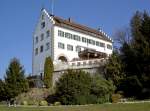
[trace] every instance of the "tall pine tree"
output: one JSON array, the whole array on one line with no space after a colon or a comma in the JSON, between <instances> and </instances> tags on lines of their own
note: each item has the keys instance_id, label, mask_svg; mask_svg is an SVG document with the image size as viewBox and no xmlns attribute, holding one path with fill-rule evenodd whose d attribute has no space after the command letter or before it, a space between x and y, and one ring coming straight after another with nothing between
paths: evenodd
<instances>
[{"instance_id":1,"label":"tall pine tree","mask_svg":"<svg viewBox=\"0 0 150 111\"><path fill-rule=\"evenodd\" d=\"M25 77L24 72L25 72L18 59L14 58L13 58L10 63L7 70L6 69L5 83L6 85L7 99L10 99L15 97L19 95L20 93L25 92L28 90L28 83Z\"/></svg>"}]
</instances>

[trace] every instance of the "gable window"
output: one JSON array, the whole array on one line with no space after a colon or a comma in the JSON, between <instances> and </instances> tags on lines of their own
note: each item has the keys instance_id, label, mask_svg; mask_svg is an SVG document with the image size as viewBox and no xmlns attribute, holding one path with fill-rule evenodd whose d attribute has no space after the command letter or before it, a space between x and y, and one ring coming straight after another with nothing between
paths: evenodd
<instances>
[{"instance_id":1,"label":"gable window","mask_svg":"<svg viewBox=\"0 0 150 111\"><path fill-rule=\"evenodd\" d=\"M43 47L44 49L43 45L41 46L40 47L40 52L43 52Z\"/></svg>"},{"instance_id":2,"label":"gable window","mask_svg":"<svg viewBox=\"0 0 150 111\"><path fill-rule=\"evenodd\" d=\"M44 39L44 34L42 32L41 37L41 41L45 40Z\"/></svg>"},{"instance_id":3,"label":"gable window","mask_svg":"<svg viewBox=\"0 0 150 111\"><path fill-rule=\"evenodd\" d=\"M42 22L41 25L42 30L45 26L45 22Z\"/></svg>"},{"instance_id":4,"label":"gable window","mask_svg":"<svg viewBox=\"0 0 150 111\"><path fill-rule=\"evenodd\" d=\"M35 55L39 54L38 53L38 48L36 48L35 51Z\"/></svg>"},{"instance_id":5,"label":"gable window","mask_svg":"<svg viewBox=\"0 0 150 111\"><path fill-rule=\"evenodd\" d=\"M38 36L36 36L35 41L35 43L38 43Z\"/></svg>"},{"instance_id":6,"label":"gable window","mask_svg":"<svg viewBox=\"0 0 150 111\"><path fill-rule=\"evenodd\" d=\"M50 47L50 43L48 43L50 42L46 43L46 49L47 51Z\"/></svg>"},{"instance_id":7,"label":"gable window","mask_svg":"<svg viewBox=\"0 0 150 111\"><path fill-rule=\"evenodd\" d=\"M42 20L44 20L44 13L42 16Z\"/></svg>"},{"instance_id":8,"label":"gable window","mask_svg":"<svg viewBox=\"0 0 150 111\"><path fill-rule=\"evenodd\" d=\"M49 37L50 36L50 32L49 29L46 33L46 37Z\"/></svg>"},{"instance_id":9,"label":"gable window","mask_svg":"<svg viewBox=\"0 0 150 111\"><path fill-rule=\"evenodd\" d=\"M58 42L58 48L63 49L65 48L64 44L60 42Z\"/></svg>"},{"instance_id":10,"label":"gable window","mask_svg":"<svg viewBox=\"0 0 150 111\"><path fill-rule=\"evenodd\" d=\"M107 49L111 49L110 50L112 49L112 45L107 44Z\"/></svg>"},{"instance_id":11,"label":"gable window","mask_svg":"<svg viewBox=\"0 0 150 111\"><path fill-rule=\"evenodd\" d=\"M67 46L67 50L72 51L73 51L73 46L68 44Z\"/></svg>"}]
</instances>

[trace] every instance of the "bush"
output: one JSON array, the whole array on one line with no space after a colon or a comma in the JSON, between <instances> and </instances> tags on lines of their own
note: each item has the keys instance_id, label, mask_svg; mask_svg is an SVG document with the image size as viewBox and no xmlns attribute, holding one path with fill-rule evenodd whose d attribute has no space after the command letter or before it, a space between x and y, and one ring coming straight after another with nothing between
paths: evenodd
<instances>
[{"instance_id":1,"label":"bush","mask_svg":"<svg viewBox=\"0 0 150 111\"><path fill-rule=\"evenodd\" d=\"M96 75L94 77L93 75L91 86L91 94L96 96L97 97L97 101L94 103L99 103L99 104L107 102L109 102L111 98L111 96L115 90L115 86L113 85L111 81L106 80L100 76Z\"/></svg>"},{"instance_id":2,"label":"bush","mask_svg":"<svg viewBox=\"0 0 150 111\"><path fill-rule=\"evenodd\" d=\"M111 98L112 99L112 103L116 103L120 102L120 101L122 97L122 95L118 94L113 94Z\"/></svg>"},{"instance_id":3,"label":"bush","mask_svg":"<svg viewBox=\"0 0 150 111\"><path fill-rule=\"evenodd\" d=\"M40 102L44 100L52 93L53 93L53 91L49 89L45 89L41 88L43 89L36 88L32 88L34 89L29 89L31 90L26 93L23 93L16 97L16 100L18 104L21 104L25 101L27 101L28 105L39 105L39 101Z\"/></svg>"},{"instance_id":4,"label":"bush","mask_svg":"<svg viewBox=\"0 0 150 111\"><path fill-rule=\"evenodd\" d=\"M59 101L63 104L68 105L75 105L92 104L109 102L111 100L111 96L114 92L115 88L112 83L111 81L108 81L99 76L90 76L90 74L83 71L69 70L66 72L65 72L56 84L56 92L55 94L48 97L47 99L50 103L54 103L55 101Z\"/></svg>"},{"instance_id":5,"label":"bush","mask_svg":"<svg viewBox=\"0 0 150 111\"><path fill-rule=\"evenodd\" d=\"M20 104L23 105L27 106L28 104L28 102L26 101L24 101Z\"/></svg>"},{"instance_id":6,"label":"bush","mask_svg":"<svg viewBox=\"0 0 150 111\"><path fill-rule=\"evenodd\" d=\"M54 106L62 105L61 104L61 102L54 102Z\"/></svg>"},{"instance_id":7,"label":"bush","mask_svg":"<svg viewBox=\"0 0 150 111\"><path fill-rule=\"evenodd\" d=\"M44 100L42 101L40 101L39 105L42 106L48 106L48 102Z\"/></svg>"},{"instance_id":8,"label":"bush","mask_svg":"<svg viewBox=\"0 0 150 111\"><path fill-rule=\"evenodd\" d=\"M67 70L69 71L65 72L56 84L56 97L58 98L57 101L59 101L63 104L67 105L80 104L87 103L87 99L85 98L88 94L89 96L91 84L91 78L90 74L83 71ZM77 97L81 96L82 98L82 100Z\"/></svg>"}]
</instances>

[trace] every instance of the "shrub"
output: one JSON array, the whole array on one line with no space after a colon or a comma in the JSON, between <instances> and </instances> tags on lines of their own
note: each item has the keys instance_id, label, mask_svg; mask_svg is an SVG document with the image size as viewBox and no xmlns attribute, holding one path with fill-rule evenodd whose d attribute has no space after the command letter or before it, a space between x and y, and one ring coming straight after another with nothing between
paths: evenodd
<instances>
[{"instance_id":1,"label":"shrub","mask_svg":"<svg viewBox=\"0 0 150 111\"><path fill-rule=\"evenodd\" d=\"M34 89L29 89L31 90L26 93L23 93L16 97L16 100L18 104L22 104L24 102L22 101L27 101L28 103L28 105L39 105L39 102L45 100L52 92L53 94L53 91L49 89L45 89L33 88Z\"/></svg>"},{"instance_id":2,"label":"shrub","mask_svg":"<svg viewBox=\"0 0 150 111\"><path fill-rule=\"evenodd\" d=\"M91 78L90 74L83 71L67 70L69 71L65 72L56 84L56 97L59 99L56 99L62 103L63 104L67 104L65 105L71 104L69 105L78 104L87 103L87 99L85 98L88 94L89 96L91 84ZM78 98L80 95L82 98L82 100Z\"/></svg>"},{"instance_id":3,"label":"shrub","mask_svg":"<svg viewBox=\"0 0 150 111\"><path fill-rule=\"evenodd\" d=\"M27 106L28 104L28 102L26 101L24 101L20 104L23 105Z\"/></svg>"},{"instance_id":4,"label":"shrub","mask_svg":"<svg viewBox=\"0 0 150 111\"><path fill-rule=\"evenodd\" d=\"M96 75L94 77L93 75L91 86L91 94L96 96L97 98L97 99L96 103L100 103L101 104L102 103L109 102L111 98L111 96L113 93L115 89L115 87L112 83L111 81L106 80L100 76Z\"/></svg>"},{"instance_id":5,"label":"shrub","mask_svg":"<svg viewBox=\"0 0 150 111\"><path fill-rule=\"evenodd\" d=\"M54 106L62 105L61 104L61 102L54 102Z\"/></svg>"},{"instance_id":6,"label":"shrub","mask_svg":"<svg viewBox=\"0 0 150 111\"><path fill-rule=\"evenodd\" d=\"M120 101L122 97L120 94L113 94L111 98L113 103L117 103L120 102Z\"/></svg>"},{"instance_id":7,"label":"shrub","mask_svg":"<svg viewBox=\"0 0 150 111\"><path fill-rule=\"evenodd\" d=\"M40 101L39 105L42 106L48 106L48 102L44 100L42 101Z\"/></svg>"},{"instance_id":8,"label":"shrub","mask_svg":"<svg viewBox=\"0 0 150 111\"><path fill-rule=\"evenodd\" d=\"M109 102L111 100L111 96L114 92L115 88L111 81L108 81L103 78L102 77L93 75L94 76L90 76L90 74L83 71L71 70L67 70L69 71L65 72L56 84L56 91L55 95L52 95L48 97L48 101L51 103L54 103L55 101L59 101L63 104L68 105L73 105L80 104L78 105L88 104L92 104Z\"/></svg>"}]
</instances>

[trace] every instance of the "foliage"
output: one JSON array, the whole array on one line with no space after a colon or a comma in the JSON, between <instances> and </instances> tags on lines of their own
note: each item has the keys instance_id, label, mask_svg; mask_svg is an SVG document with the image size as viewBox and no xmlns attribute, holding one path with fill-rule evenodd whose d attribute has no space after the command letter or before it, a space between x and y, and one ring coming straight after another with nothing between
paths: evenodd
<instances>
[{"instance_id":1,"label":"foliage","mask_svg":"<svg viewBox=\"0 0 150 111\"><path fill-rule=\"evenodd\" d=\"M132 40L131 44L124 43L121 50L122 53L121 56L122 61L125 65L124 69L125 73L128 78L124 78L127 83L134 75L134 80L135 80L137 84L133 86L133 83L132 86L132 90L135 89L133 90L135 91L130 91L131 94L125 94L128 95L132 95L136 97L137 98L145 98L145 93L147 96L146 98L150 97L150 88L148 84L149 84L150 76L150 38L149 34L150 32L150 17L145 11L144 13L136 12L131 21L131 28ZM136 92L138 89L138 95L137 92ZM126 93L129 93L127 90ZM128 87L130 87L129 85ZM139 94L140 93L142 94Z\"/></svg>"},{"instance_id":2,"label":"foliage","mask_svg":"<svg viewBox=\"0 0 150 111\"><path fill-rule=\"evenodd\" d=\"M139 97L141 94L142 89L142 85L138 78L136 77L138 76L132 76L128 77L121 82L119 88L118 86L118 90L122 90L125 94L126 97Z\"/></svg>"},{"instance_id":3,"label":"foliage","mask_svg":"<svg viewBox=\"0 0 150 111\"><path fill-rule=\"evenodd\" d=\"M23 105L27 106L28 104L28 102L26 101L22 101L21 105Z\"/></svg>"},{"instance_id":4,"label":"foliage","mask_svg":"<svg viewBox=\"0 0 150 111\"><path fill-rule=\"evenodd\" d=\"M109 62L106 66L106 76L107 78L112 80L117 87L117 91L120 90L124 91L124 95L127 97L133 97L139 99L141 99L150 98L150 85L149 87L150 81L150 34L150 17L148 13L146 12L142 13L137 11L133 17L132 18L130 24L130 29L129 34L126 34L126 32L122 33L119 32L118 39L121 35L121 42L120 42L122 46L118 46L120 47L119 53L116 55L113 54L111 58L110 57ZM123 39L125 38L131 38L129 39Z\"/></svg>"},{"instance_id":5,"label":"foliage","mask_svg":"<svg viewBox=\"0 0 150 111\"><path fill-rule=\"evenodd\" d=\"M0 78L0 102L7 99L6 96L7 95L5 91L6 89L5 90L5 85L4 80L3 82Z\"/></svg>"},{"instance_id":6,"label":"foliage","mask_svg":"<svg viewBox=\"0 0 150 111\"><path fill-rule=\"evenodd\" d=\"M91 104L109 102L110 100L111 94L114 92L115 88L112 83L111 81L108 81L99 76L93 75L94 76L90 76L90 74L80 70L81 71L73 70L67 70L69 71L65 72L56 84L56 94L49 97L49 101L52 102L59 101L63 104L72 105L77 104L81 105L82 104Z\"/></svg>"},{"instance_id":7,"label":"foliage","mask_svg":"<svg viewBox=\"0 0 150 111\"><path fill-rule=\"evenodd\" d=\"M24 74L24 70L20 63L18 59L14 58L15 59L12 59L9 65L7 71L6 69L5 82L5 87L6 85L5 89L6 88L5 92L7 92L7 99L10 99L15 97L23 92L26 92L28 89L28 83L26 79Z\"/></svg>"},{"instance_id":8,"label":"foliage","mask_svg":"<svg viewBox=\"0 0 150 111\"><path fill-rule=\"evenodd\" d=\"M89 74L83 71L79 71L67 70L69 71L65 72L56 84L56 96L58 97L58 101L59 101L63 104L67 104L65 105L72 104L82 104L80 100L76 98L79 96L88 96L90 92L90 88L91 78Z\"/></svg>"},{"instance_id":9,"label":"foliage","mask_svg":"<svg viewBox=\"0 0 150 111\"><path fill-rule=\"evenodd\" d=\"M54 101L54 106L58 106L62 104L61 103L56 101L55 103Z\"/></svg>"},{"instance_id":10,"label":"foliage","mask_svg":"<svg viewBox=\"0 0 150 111\"><path fill-rule=\"evenodd\" d=\"M97 75L99 74L96 75L92 77L91 90L91 94L96 97L96 103L102 103L109 102L112 94L114 93L115 87L112 82L105 79L100 76Z\"/></svg>"},{"instance_id":11,"label":"foliage","mask_svg":"<svg viewBox=\"0 0 150 111\"><path fill-rule=\"evenodd\" d=\"M47 57L45 61L44 68L44 83L47 88L53 87L52 86L53 80L52 82L53 72L54 70L53 63L50 57Z\"/></svg>"},{"instance_id":12,"label":"foliage","mask_svg":"<svg viewBox=\"0 0 150 111\"><path fill-rule=\"evenodd\" d=\"M49 95L50 94L54 93L53 92L52 90L48 89L44 88L46 89L42 88L44 89L37 88L33 88L28 91L29 92L23 93L21 94L16 97L16 100L18 104L22 104L25 100L28 104L29 105L39 105L40 102L45 100Z\"/></svg>"},{"instance_id":13,"label":"foliage","mask_svg":"<svg viewBox=\"0 0 150 111\"><path fill-rule=\"evenodd\" d=\"M117 86L119 84L120 80L124 78L123 65L121 62L121 60L118 53L117 52L113 52L113 53L109 59L108 62L105 67L106 73L105 74L105 78L109 80L109 79L113 81L113 83Z\"/></svg>"},{"instance_id":14,"label":"foliage","mask_svg":"<svg viewBox=\"0 0 150 111\"><path fill-rule=\"evenodd\" d=\"M111 98L112 99L112 103L116 103L120 102L120 101L122 97L122 95L118 94L113 94Z\"/></svg>"},{"instance_id":15,"label":"foliage","mask_svg":"<svg viewBox=\"0 0 150 111\"><path fill-rule=\"evenodd\" d=\"M44 100L42 101L40 101L39 105L42 106L48 106L48 102Z\"/></svg>"}]
</instances>

